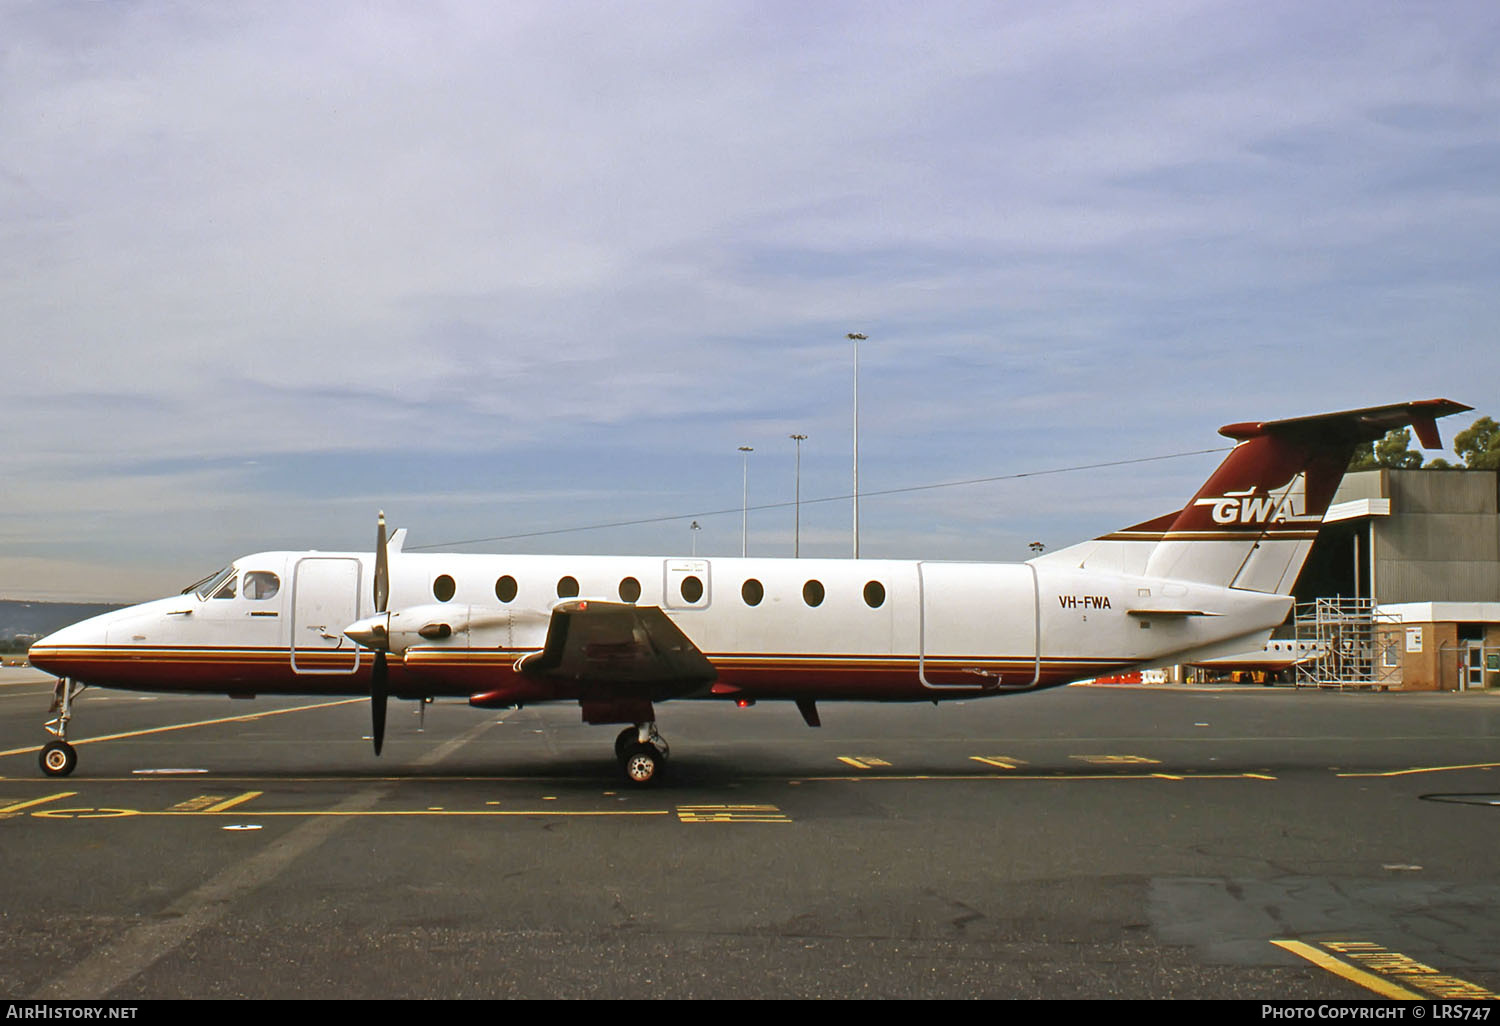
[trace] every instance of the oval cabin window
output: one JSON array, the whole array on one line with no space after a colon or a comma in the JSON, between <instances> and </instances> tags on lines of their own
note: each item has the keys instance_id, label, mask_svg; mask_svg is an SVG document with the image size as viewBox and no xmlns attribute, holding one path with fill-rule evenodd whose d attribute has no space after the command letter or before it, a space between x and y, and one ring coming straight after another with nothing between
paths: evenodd
<instances>
[{"instance_id":1,"label":"oval cabin window","mask_svg":"<svg viewBox=\"0 0 1500 1026\"><path fill-rule=\"evenodd\" d=\"M701 599L704 593L704 587L702 581L694 575L688 575L682 579L680 587L681 596L687 603L696 603Z\"/></svg>"},{"instance_id":2,"label":"oval cabin window","mask_svg":"<svg viewBox=\"0 0 1500 1026\"><path fill-rule=\"evenodd\" d=\"M817 580L810 580L805 583L803 590L804 600L809 607L818 607L825 598L825 587Z\"/></svg>"},{"instance_id":3,"label":"oval cabin window","mask_svg":"<svg viewBox=\"0 0 1500 1026\"><path fill-rule=\"evenodd\" d=\"M864 601L872 608L878 608L883 605L886 597L885 587L878 581L870 581L865 586L863 592Z\"/></svg>"},{"instance_id":4,"label":"oval cabin window","mask_svg":"<svg viewBox=\"0 0 1500 1026\"><path fill-rule=\"evenodd\" d=\"M629 603L635 603L641 596L641 585L635 577L625 577L619 582L618 593L622 601Z\"/></svg>"},{"instance_id":5,"label":"oval cabin window","mask_svg":"<svg viewBox=\"0 0 1500 1026\"><path fill-rule=\"evenodd\" d=\"M556 591L558 598L565 598L576 597L579 593L579 585L575 577L569 576L564 576L558 582Z\"/></svg>"},{"instance_id":6,"label":"oval cabin window","mask_svg":"<svg viewBox=\"0 0 1500 1026\"><path fill-rule=\"evenodd\" d=\"M757 606L763 600L764 594L763 584L755 579L747 579L742 586L742 598L747 606Z\"/></svg>"},{"instance_id":7,"label":"oval cabin window","mask_svg":"<svg viewBox=\"0 0 1500 1026\"><path fill-rule=\"evenodd\" d=\"M518 590L515 578L509 575L505 575L497 579L495 586L495 593L498 600L505 603L509 603L515 599Z\"/></svg>"},{"instance_id":8,"label":"oval cabin window","mask_svg":"<svg viewBox=\"0 0 1500 1026\"><path fill-rule=\"evenodd\" d=\"M446 602L452 599L456 591L455 580L450 576L445 574L439 576L434 580L432 589L434 597L441 602Z\"/></svg>"}]
</instances>

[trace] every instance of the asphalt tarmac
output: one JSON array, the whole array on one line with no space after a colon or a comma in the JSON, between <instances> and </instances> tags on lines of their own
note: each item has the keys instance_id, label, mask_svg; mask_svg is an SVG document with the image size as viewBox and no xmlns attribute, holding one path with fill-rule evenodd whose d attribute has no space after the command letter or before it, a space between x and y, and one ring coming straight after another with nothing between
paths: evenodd
<instances>
[{"instance_id":1,"label":"asphalt tarmac","mask_svg":"<svg viewBox=\"0 0 1500 1026\"><path fill-rule=\"evenodd\" d=\"M487 713L456 702L394 704L383 757L370 753L368 707L361 700L184 698L89 690L77 703L71 733L81 761L70 778L43 778L36 766L51 681L29 670L0 670L0 998L1138 998L1371 999L1493 996L1500 991L1500 695L1347 694L1252 687L1221 689L1082 687L939 706L824 705L815 731L789 706L667 703L657 711L673 753L662 785L639 791L623 783L610 751L617 728L584 726L570 705Z\"/></svg>"}]
</instances>

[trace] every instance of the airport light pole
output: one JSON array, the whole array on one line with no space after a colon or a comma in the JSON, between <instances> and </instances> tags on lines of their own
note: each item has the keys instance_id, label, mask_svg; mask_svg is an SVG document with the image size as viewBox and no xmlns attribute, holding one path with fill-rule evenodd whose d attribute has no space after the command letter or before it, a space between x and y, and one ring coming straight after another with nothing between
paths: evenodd
<instances>
[{"instance_id":1,"label":"airport light pole","mask_svg":"<svg viewBox=\"0 0 1500 1026\"><path fill-rule=\"evenodd\" d=\"M737 449L742 453L743 465L742 532L742 557L747 556L748 522L748 454L754 451L753 447L741 445Z\"/></svg>"},{"instance_id":2,"label":"airport light pole","mask_svg":"<svg viewBox=\"0 0 1500 1026\"><path fill-rule=\"evenodd\" d=\"M858 356L859 342L867 339L866 334L850 332L845 336L854 344L853 375L853 558L858 559L860 555L859 530L859 491L858 468L859 414L858 391L859 367Z\"/></svg>"},{"instance_id":3,"label":"airport light pole","mask_svg":"<svg viewBox=\"0 0 1500 1026\"><path fill-rule=\"evenodd\" d=\"M698 533L701 529L698 522L695 520L690 523L690 535L692 540L691 545L691 555L696 558L696 548Z\"/></svg>"},{"instance_id":4,"label":"airport light pole","mask_svg":"<svg viewBox=\"0 0 1500 1026\"><path fill-rule=\"evenodd\" d=\"M794 433L788 436L795 442L796 448L794 500L794 558L800 557L800 443L808 437L804 434Z\"/></svg>"}]
</instances>

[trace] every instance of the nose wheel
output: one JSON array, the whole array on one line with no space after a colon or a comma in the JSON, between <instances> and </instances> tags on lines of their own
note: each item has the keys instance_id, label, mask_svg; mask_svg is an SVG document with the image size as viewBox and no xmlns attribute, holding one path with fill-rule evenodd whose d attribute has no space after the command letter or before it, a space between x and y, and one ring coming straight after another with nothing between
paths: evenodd
<instances>
[{"instance_id":1,"label":"nose wheel","mask_svg":"<svg viewBox=\"0 0 1500 1026\"><path fill-rule=\"evenodd\" d=\"M57 740L48 743L42 748L39 758L39 766L45 775L55 777L67 776L75 769L77 762L76 749L66 741Z\"/></svg>"},{"instance_id":2,"label":"nose wheel","mask_svg":"<svg viewBox=\"0 0 1500 1026\"><path fill-rule=\"evenodd\" d=\"M622 731L615 741L615 753L626 781L633 786L640 787L650 786L659 779L667 761L670 750L666 740L658 733L655 722L644 722Z\"/></svg>"},{"instance_id":3,"label":"nose wheel","mask_svg":"<svg viewBox=\"0 0 1500 1026\"><path fill-rule=\"evenodd\" d=\"M41 749L38 762L41 770L46 776L59 777L70 775L77 766L77 750L66 741L67 727L72 715L72 703L86 686L69 678L59 678L55 686L53 700L49 712L56 715L44 724L44 729L56 738Z\"/></svg>"}]
</instances>

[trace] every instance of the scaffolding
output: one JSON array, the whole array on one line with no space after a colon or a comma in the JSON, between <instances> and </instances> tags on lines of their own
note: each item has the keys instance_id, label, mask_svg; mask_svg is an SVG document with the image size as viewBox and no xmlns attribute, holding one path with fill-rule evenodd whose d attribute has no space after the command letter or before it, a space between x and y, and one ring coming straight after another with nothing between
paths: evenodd
<instances>
[{"instance_id":1,"label":"scaffolding","mask_svg":"<svg viewBox=\"0 0 1500 1026\"><path fill-rule=\"evenodd\" d=\"M1400 689L1402 682L1402 668L1400 620L1396 616L1378 612L1370 598L1332 597L1298 605L1295 620L1296 639L1322 655L1297 663L1295 686L1347 689Z\"/></svg>"}]
</instances>

